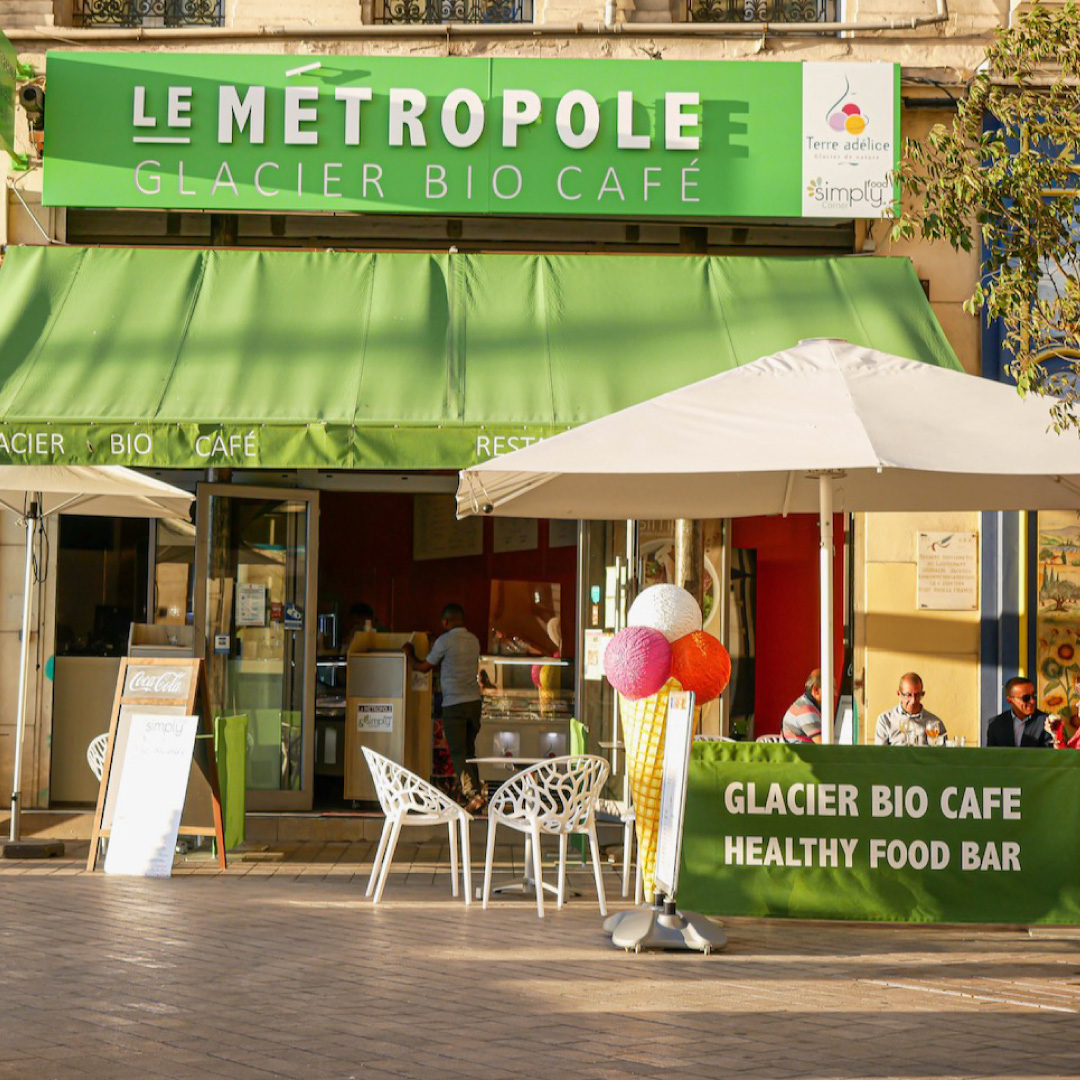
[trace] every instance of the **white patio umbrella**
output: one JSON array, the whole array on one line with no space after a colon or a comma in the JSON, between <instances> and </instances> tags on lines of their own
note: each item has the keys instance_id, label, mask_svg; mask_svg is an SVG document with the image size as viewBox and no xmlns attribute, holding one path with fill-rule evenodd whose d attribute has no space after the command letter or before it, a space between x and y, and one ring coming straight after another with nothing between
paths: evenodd
<instances>
[{"instance_id":1,"label":"white patio umbrella","mask_svg":"<svg viewBox=\"0 0 1080 1080\"><path fill-rule=\"evenodd\" d=\"M74 513L82 515L188 519L193 496L168 484L119 466L0 466L0 506L14 512L24 525L26 534L23 602L10 826L10 842L18 842L20 835L21 754L25 721L25 708L34 536L44 519L57 513Z\"/></svg>"},{"instance_id":2,"label":"white patio umbrella","mask_svg":"<svg viewBox=\"0 0 1080 1080\"><path fill-rule=\"evenodd\" d=\"M821 667L823 687L833 687L832 518L834 511L1031 510L1080 506L1080 438L1054 434L1048 401L1037 397L1023 398L1010 386L831 339L816 339L679 389L461 472L457 514L592 519L734 517L818 510L821 534ZM832 741L833 696L827 691L822 699L823 742Z\"/></svg>"}]
</instances>

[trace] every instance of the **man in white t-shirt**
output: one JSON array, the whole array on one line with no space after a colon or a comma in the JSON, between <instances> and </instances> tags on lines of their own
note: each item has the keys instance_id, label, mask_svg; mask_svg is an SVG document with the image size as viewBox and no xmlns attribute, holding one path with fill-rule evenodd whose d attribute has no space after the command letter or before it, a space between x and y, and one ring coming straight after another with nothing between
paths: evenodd
<instances>
[{"instance_id":1,"label":"man in white t-shirt","mask_svg":"<svg viewBox=\"0 0 1080 1080\"><path fill-rule=\"evenodd\" d=\"M475 742L479 732L482 704L478 673L480 650L479 640L465 626L464 610L459 604L451 603L444 608L441 617L444 633L440 635L423 661L419 660L411 643L401 646L420 672L428 672L438 667L442 699L442 723L449 751L460 786L463 804L471 812L478 811L484 806L477 766L467 759L475 757Z\"/></svg>"},{"instance_id":2,"label":"man in white t-shirt","mask_svg":"<svg viewBox=\"0 0 1080 1080\"><path fill-rule=\"evenodd\" d=\"M922 679L917 673L909 672L901 677L898 690L898 704L880 714L877 720L875 735L875 745L928 745L928 736L935 739L944 737L946 733L945 725L939 717L923 707L922 703L925 693Z\"/></svg>"}]
</instances>

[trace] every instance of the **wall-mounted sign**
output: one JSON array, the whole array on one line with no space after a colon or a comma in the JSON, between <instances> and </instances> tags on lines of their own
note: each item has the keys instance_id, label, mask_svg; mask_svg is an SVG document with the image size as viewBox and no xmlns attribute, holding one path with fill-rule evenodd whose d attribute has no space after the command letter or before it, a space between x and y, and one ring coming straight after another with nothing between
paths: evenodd
<instances>
[{"instance_id":1,"label":"wall-mounted sign","mask_svg":"<svg viewBox=\"0 0 1080 1080\"><path fill-rule=\"evenodd\" d=\"M681 217L878 217L895 195L889 174L896 164L899 65L746 61L679 62L334 56L297 67L295 56L53 52L48 55L49 149L45 164L44 201L47 205L272 211Z\"/></svg>"},{"instance_id":2,"label":"wall-mounted sign","mask_svg":"<svg viewBox=\"0 0 1080 1080\"><path fill-rule=\"evenodd\" d=\"M976 532L919 532L917 538L917 605L920 610L974 610L978 608L978 540Z\"/></svg>"}]
</instances>

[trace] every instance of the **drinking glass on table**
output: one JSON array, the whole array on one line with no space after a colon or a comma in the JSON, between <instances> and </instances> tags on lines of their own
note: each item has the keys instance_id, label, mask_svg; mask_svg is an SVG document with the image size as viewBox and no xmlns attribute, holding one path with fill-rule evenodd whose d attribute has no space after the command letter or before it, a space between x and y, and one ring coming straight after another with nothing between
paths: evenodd
<instances>
[{"instance_id":1,"label":"drinking glass on table","mask_svg":"<svg viewBox=\"0 0 1080 1080\"><path fill-rule=\"evenodd\" d=\"M938 746L942 745L944 736L943 727L940 721L935 719L928 722L926 726L926 732L928 744L934 746Z\"/></svg>"}]
</instances>

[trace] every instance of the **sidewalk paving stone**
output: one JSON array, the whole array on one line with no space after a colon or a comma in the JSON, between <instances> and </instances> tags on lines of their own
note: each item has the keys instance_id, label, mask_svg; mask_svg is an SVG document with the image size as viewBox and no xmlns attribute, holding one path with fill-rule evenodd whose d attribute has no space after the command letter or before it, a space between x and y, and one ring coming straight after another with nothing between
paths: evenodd
<instances>
[{"instance_id":1,"label":"sidewalk paving stone","mask_svg":"<svg viewBox=\"0 0 1080 1080\"><path fill-rule=\"evenodd\" d=\"M602 933L590 867L572 865L568 884L581 894L539 920L532 897L494 896L488 910L450 898L448 846L434 841L400 845L381 905L365 900L374 843L286 843L244 853L222 873L203 851L178 858L173 878L164 882L84 873L86 845L70 844L66 858L39 864L0 860L0 937L5 999L0 1014L0 1080L218 1080L402 1080L542 1080L688 1079L920 1080L1037 1079L1080 1076L1080 933L1052 928L930 927L726 919L730 948L719 955L622 953ZM520 874L521 849L499 846L494 885ZM627 907L611 867L603 872L611 911ZM482 885L482 829L476 829L472 847L474 889Z\"/></svg>"}]
</instances>

